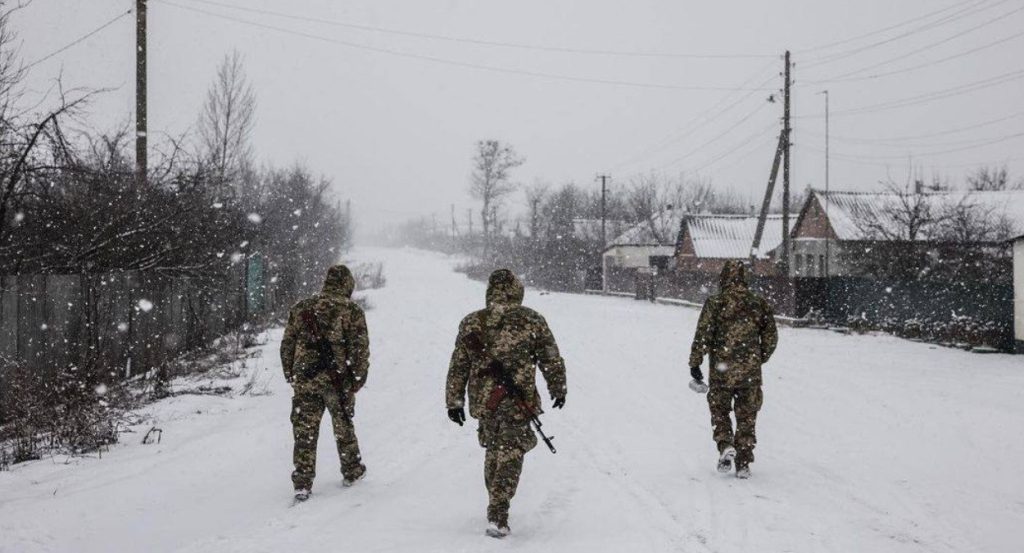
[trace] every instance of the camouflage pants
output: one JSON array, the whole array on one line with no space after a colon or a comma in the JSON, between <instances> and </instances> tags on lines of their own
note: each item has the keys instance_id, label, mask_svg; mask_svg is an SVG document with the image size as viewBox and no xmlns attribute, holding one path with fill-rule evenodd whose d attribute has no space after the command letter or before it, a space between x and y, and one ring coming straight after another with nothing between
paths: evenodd
<instances>
[{"instance_id":1,"label":"camouflage pants","mask_svg":"<svg viewBox=\"0 0 1024 553\"><path fill-rule=\"evenodd\" d=\"M527 422L515 420L500 408L497 412L480 420L478 435L481 446L486 448L484 473L489 499L487 514L488 521L496 523L500 526L507 526L510 503L516 492L523 466L525 453L537 446L537 439Z\"/></svg>"},{"instance_id":2,"label":"camouflage pants","mask_svg":"<svg viewBox=\"0 0 1024 553\"><path fill-rule=\"evenodd\" d=\"M352 419L354 412L354 396L349 396L348 401L343 402L340 393L332 386L321 381L295 383L292 401L291 421L293 426L294 442L293 460L295 469L291 477L296 489L310 489L315 475L317 446L321 422L325 409L330 413L342 474L348 478L358 478L366 468L362 465L359 447Z\"/></svg>"},{"instance_id":3,"label":"camouflage pants","mask_svg":"<svg viewBox=\"0 0 1024 553\"><path fill-rule=\"evenodd\" d=\"M753 453L756 443L755 425L758 412L762 406L763 398L761 386L728 387L712 385L707 395L711 416L714 440L717 442L720 453L725 447L732 446L737 450L737 464L748 464L754 460ZM734 436L730 415L734 411L736 420L736 431Z\"/></svg>"}]
</instances>

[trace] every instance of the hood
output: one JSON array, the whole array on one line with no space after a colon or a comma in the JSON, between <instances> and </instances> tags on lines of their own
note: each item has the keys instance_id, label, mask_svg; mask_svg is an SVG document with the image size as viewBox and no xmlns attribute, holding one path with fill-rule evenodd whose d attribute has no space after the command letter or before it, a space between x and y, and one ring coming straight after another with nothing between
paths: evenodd
<instances>
[{"instance_id":1,"label":"hood","mask_svg":"<svg viewBox=\"0 0 1024 553\"><path fill-rule=\"evenodd\" d=\"M746 265L739 261L731 260L726 262L720 276L720 291L722 292L733 289L745 289L749 286L748 277L748 273Z\"/></svg>"},{"instance_id":2,"label":"hood","mask_svg":"<svg viewBox=\"0 0 1024 553\"><path fill-rule=\"evenodd\" d=\"M524 288L522 284L512 271L507 269L500 269L495 271L490 275L486 295L486 303L488 307L495 304L513 305L517 305L521 304L524 296Z\"/></svg>"},{"instance_id":3,"label":"hood","mask_svg":"<svg viewBox=\"0 0 1024 553\"><path fill-rule=\"evenodd\" d=\"M347 266L339 264L333 266L328 269L323 288L323 293L330 295L337 295L350 299L355 287L355 280L351 272Z\"/></svg>"}]
</instances>

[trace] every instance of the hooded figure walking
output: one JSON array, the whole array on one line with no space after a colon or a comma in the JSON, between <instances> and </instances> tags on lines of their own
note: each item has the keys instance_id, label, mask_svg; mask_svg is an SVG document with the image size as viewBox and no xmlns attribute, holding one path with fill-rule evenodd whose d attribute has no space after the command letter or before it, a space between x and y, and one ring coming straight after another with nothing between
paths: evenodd
<instances>
[{"instance_id":1,"label":"hooded figure walking","mask_svg":"<svg viewBox=\"0 0 1024 553\"><path fill-rule=\"evenodd\" d=\"M738 261L727 261L721 273L719 293L706 300L701 313L692 347L689 363L692 377L698 386L703 386L703 375L700 367L705 355L709 356L709 385L707 392L714 438L719 450L718 472L729 473L735 460L736 478L750 478L750 465L754 460L753 452L756 443L755 422L763 401L762 386L762 365L769 360L777 345L778 337L773 310L765 299L749 290L746 266ZM736 429L734 434L730 412L735 413Z\"/></svg>"},{"instance_id":2,"label":"hooded figure walking","mask_svg":"<svg viewBox=\"0 0 1024 553\"><path fill-rule=\"evenodd\" d=\"M329 267L321 292L299 302L291 308L280 351L284 376L293 389L291 420L294 434L294 470L292 477L297 502L308 499L315 475L316 453L320 425L325 409L330 413L345 486L350 486L365 475L366 468L362 461L353 423L355 396L365 384L369 365L369 341L364 311L350 298L356 283L349 269L343 265Z\"/></svg>"},{"instance_id":3,"label":"hooded figure walking","mask_svg":"<svg viewBox=\"0 0 1024 553\"><path fill-rule=\"evenodd\" d=\"M566 395L566 370L555 340L544 318L536 312L522 305L524 287L511 271L501 268L490 275L486 296L486 308L469 314L461 321L447 377L446 402L449 418L461 426L465 420L464 401L468 390L470 416L479 420L478 437L480 445L485 448L485 482L489 497L487 536L501 538L509 534L508 517L510 502L517 489L525 454L539 443L529 424L530 417L541 413L541 400L535 383L537 367L542 373L555 408L563 408ZM504 382L510 381L518 392L512 390Z\"/></svg>"}]
</instances>

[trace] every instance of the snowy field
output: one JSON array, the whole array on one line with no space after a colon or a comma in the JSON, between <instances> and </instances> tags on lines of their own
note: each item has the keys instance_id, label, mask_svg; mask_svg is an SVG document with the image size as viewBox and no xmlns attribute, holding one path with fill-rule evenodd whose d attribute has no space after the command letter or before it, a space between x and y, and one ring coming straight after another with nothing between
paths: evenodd
<instances>
[{"instance_id":1,"label":"snowy field","mask_svg":"<svg viewBox=\"0 0 1024 553\"><path fill-rule=\"evenodd\" d=\"M371 374L357 406L357 428L369 470L367 479L351 489L341 489L336 454L324 424L314 498L291 509L289 391L279 372L276 330L250 367L270 382L271 396L229 398L180 396L147 408L163 431L162 444L142 446L134 433L98 460L57 458L21 465L0 474L0 552L437 552L522 551L581 552L670 551L703 552L1024 552L1024 357L978 355L880 336L844 336L825 331L782 328L778 352L766 367L765 404L758 425L760 442L751 481L717 474L705 399L687 389L686 358L698 311L611 298L528 292L526 302L547 316L568 364L569 392L566 408L542 417L560 452L554 456L540 446L528 455L520 491L510 511L513 535L501 542L484 537L486 495L482 480L482 453L472 425L458 428L445 419L443 381L460 317L483 304L484 286L451 271L451 262L430 253L363 249L357 257L385 261L388 287L370 293Z\"/></svg>"}]
</instances>

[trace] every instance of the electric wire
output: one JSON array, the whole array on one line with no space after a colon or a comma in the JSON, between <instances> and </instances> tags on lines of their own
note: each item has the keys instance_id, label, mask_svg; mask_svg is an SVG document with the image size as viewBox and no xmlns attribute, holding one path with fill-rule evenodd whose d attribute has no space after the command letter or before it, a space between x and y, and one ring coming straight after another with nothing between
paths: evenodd
<instances>
[{"instance_id":1,"label":"electric wire","mask_svg":"<svg viewBox=\"0 0 1024 553\"><path fill-rule=\"evenodd\" d=\"M674 143L678 143L693 135L697 130L730 112L759 91L753 90L745 94L730 104L728 104L735 94L726 95L715 105L692 118L679 129L654 145L648 147L624 161L618 163L609 169L613 171L632 165L652 154L662 151ZM752 83L763 74L765 69L770 69L773 64L756 73L749 79L739 86L744 87ZM771 76L756 87L763 87L777 77ZM685 131L680 135L676 136L680 130Z\"/></svg>"},{"instance_id":2,"label":"electric wire","mask_svg":"<svg viewBox=\"0 0 1024 553\"><path fill-rule=\"evenodd\" d=\"M76 39L70 43L24 66L23 69L27 70L48 60L80 44L104 30L123 18L133 13L133 9L129 9L89 32Z\"/></svg>"},{"instance_id":3,"label":"electric wire","mask_svg":"<svg viewBox=\"0 0 1024 553\"><path fill-rule=\"evenodd\" d=\"M825 79L809 81L811 83L818 84L860 80L904 73L962 57L1012 40L1024 36L1024 31L970 50L917 66L869 76L855 77L855 75L907 58L926 51L1003 20L1008 17L1024 10L1024 6L1016 9L956 34L900 55L862 68Z\"/></svg>"},{"instance_id":4,"label":"electric wire","mask_svg":"<svg viewBox=\"0 0 1024 553\"><path fill-rule=\"evenodd\" d=\"M1003 4L1012 0L1000 0L995 3L979 7L982 4L977 3L936 21L880 41L841 52L824 56L805 62L804 67L810 68L844 59L858 54L902 39L929 30L972 16Z\"/></svg>"},{"instance_id":5,"label":"electric wire","mask_svg":"<svg viewBox=\"0 0 1024 553\"><path fill-rule=\"evenodd\" d=\"M937 10L891 25L887 27L837 41L800 50L796 50L793 52L799 54L828 49L853 42L900 28L948 11L962 8L961 2L956 2L944 8ZM978 0L975 5L979 5L988 0Z\"/></svg>"},{"instance_id":6,"label":"electric wire","mask_svg":"<svg viewBox=\"0 0 1024 553\"><path fill-rule=\"evenodd\" d=\"M706 59L742 59L775 57L775 54L696 54L665 52L592 49L485 40L402 30L293 14L277 11L255 8L210 0L185 0L193 2L230 9L306 22L316 23L365 31L424 39L492 47L563 53L612 56L661 58Z\"/></svg>"},{"instance_id":7,"label":"electric wire","mask_svg":"<svg viewBox=\"0 0 1024 553\"><path fill-rule=\"evenodd\" d=\"M899 136L895 137L877 138L849 137L832 134L830 139L861 144L898 145L909 140L915 140L945 136L1009 121L1019 117L1024 116L1024 110L1007 115L966 126L949 129L941 131L924 134ZM825 136L820 134L810 133L819 136Z\"/></svg>"},{"instance_id":8,"label":"electric wire","mask_svg":"<svg viewBox=\"0 0 1024 553\"><path fill-rule=\"evenodd\" d=\"M776 125L773 124L755 133L734 147L713 158L704 164L696 167L693 171L695 174L705 170L710 167L728 157L738 152L747 145L759 138L764 138L765 133ZM748 155L764 146L764 139L753 148L744 152L744 156ZM771 141L777 143L778 139L778 134L770 135Z\"/></svg>"},{"instance_id":9,"label":"electric wire","mask_svg":"<svg viewBox=\"0 0 1024 553\"><path fill-rule=\"evenodd\" d=\"M361 50L394 56L477 70L555 80L628 87L652 89L698 91L727 91L744 90L735 87L667 84L584 77L510 68L467 62L379 47L307 33L286 28L237 18L195 7L184 5L168 0L157 0L163 4L249 26Z\"/></svg>"},{"instance_id":10,"label":"electric wire","mask_svg":"<svg viewBox=\"0 0 1024 553\"><path fill-rule=\"evenodd\" d=\"M997 76L950 88L910 97L834 112L829 115L837 117L884 111L917 105L957 96L1005 84L1024 78L1024 70L1017 70ZM811 119L824 118L823 114L793 116L797 119Z\"/></svg>"}]
</instances>

